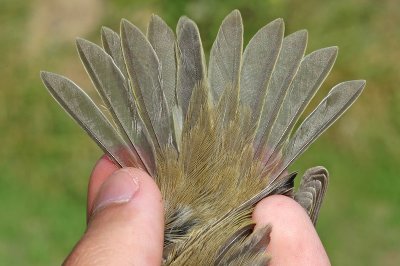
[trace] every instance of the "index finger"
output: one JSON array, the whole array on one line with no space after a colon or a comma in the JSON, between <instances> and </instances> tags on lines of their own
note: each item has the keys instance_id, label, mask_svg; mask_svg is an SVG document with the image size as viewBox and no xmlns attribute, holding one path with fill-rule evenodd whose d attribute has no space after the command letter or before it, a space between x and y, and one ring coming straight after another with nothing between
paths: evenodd
<instances>
[{"instance_id":1,"label":"index finger","mask_svg":"<svg viewBox=\"0 0 400 266\"><path fill-rule=\"evenodd\" d=\"M280 195L274 195L266 198L258 203L253 214L253 218L256 223L256 228L262 227L268 224L272 224L271 240L267 248L267 252L271 254L271 266L276 265L330 265L329 259L314 227L308 215L300 205L292 199L286 196Z\"/></svg>"}]
</instances>

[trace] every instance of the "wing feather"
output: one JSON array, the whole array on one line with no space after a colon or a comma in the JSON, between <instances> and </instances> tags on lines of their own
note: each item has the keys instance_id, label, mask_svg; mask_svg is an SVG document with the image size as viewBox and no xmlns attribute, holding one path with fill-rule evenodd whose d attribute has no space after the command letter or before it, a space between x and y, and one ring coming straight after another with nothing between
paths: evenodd
<instances>
[{"instance_id":1,"label":"wing feather","mask_svg":"<svg viewBox=\"0 0 400 266\"><path fill-rule=\"evenodd\" d=\"M101 30L101 39L104 50L112 57L115 63L122 73L126 79L128 79L128 75L125 64L122 51L121 42L119 35L115 32L109 28L103 26Z\"/></svg>"},{"instance_id":2,"label":"wing feather","mask_svg":"<svg viewBox=\"0 0 400 266\"><path fill-rule=\"evenodd\" d=\"M193 90L195 86L205 79L206 68L204 54L199 31L196 24L193 21L186 17L181 17L178 22L176 32L177 30L177 55L178 59L177 78L177 91L176 89L178 104L182 110L183 116L186 117L186 115Z\"/></svg>"},{"instance_id":3,"label":"wing feather","mask_svg":"<svg viewBox=\"0 0 400 266\"><path fill-rule=\"evenodd\" d=\"M158 143L158 147L163 148L173 143L172 133L170 129L172 122L163 90L162 85L160 64L157 55L149 42L141 31L137 27L126 20L122 20L121 25L121 36L123 53L130 78L143 121L153 138L153 142Z\"/></svg>"},{"instance_id":4,"label":"wing feather","mask_svg":"<svg viewBox=\"0 0 400 266\"><path fill-rule=\"evenodd\" d=\"M335 86L310 115L304 120L288 143L287 147L285 147L283 155L283 163L278 172L282 172L300 155L333 123L348 109L361 93L365 85L365 80L355 80L341 83Z\"/></svg>"},{"instance_id":5,"label":"wing feather","mask_svg":"<svg viewBox=\"0 0 400 266\"><path fill-rule=\"evenodd\" d=\"M327 170L323 167L319 166L308 169L303 176L300 183L299 187L294 196L294 199L306 210L310 217L314 225L316 224L320 208L328 185L329 175Z\"/></svg>"},{"instance_id":6,"label":"wing feather","mask_svg":"<svg viewBox=\"0 0 400 266\"><path fill-rule=\"evenodd\" d=\"M77 39L77 45L78 51L84 65L96 88L113 117L116 124L121 135L130 146L133 151L141 158L143 169L147 169L149 173L154 173L154 157L151 149L144 150L145 147L150 147L149 141L143 131L144 130L142 122L136 111L135 103L128 87L126 87L127 81L120 70L109 55L97 45L83 39Z\"/></svg>"},{"instance_id":7,"label":"wing feather","mask_svg":"<svg viewBox=\"0 0 400 266\"><path fill-rule=\"evenodd\" d=\"M282 19L276 19L259 30L251 40L245 49L244 53L240 79L240 99L241 105L246 106L252 109L252 122L257 123L259 119L259 115L262 109L266 92L268 88L268 84L282 45L284 30L284 24Z\"/></svg>"},{"instance_id":8,"label":"wing feather","mask_svg":"<svg viewBox=\"0 0 400 266\"><path fill-rule=\"evenodd\" d=\"M239 11L234 9L223 21L219 29L217 37L211 49L208 73L208 77L213 96L214 102L217 104L224 90L227 89L238 90L239 86L239 79L243 46L243 28L242 19Z\"/></svg>"},{"instance_id":9,"label":"wing feather","mask_svg":"<svg viewBox=\"0 0 400 266\"><path fill-rule=\"evenodd\" d=\"M302 61L298 71L281 106L280 110L274 123L264 151L267 152L263 157L263 161L268 162L273 153L286 142L295 124L306 107L329 73L335 61L337 54L337 47L330 47L315 51L305 57Z\"/></svg>"},{"instance_id":10,"label":"wing feather","mask_svg":"<svg viewBox=\"0 0 400 266\"><path fill-rule=\"evenodd\" d=\"M290 35L284 38L281 50L271 78L270 84L266 96L254 144L256 148L256 157L258 157L262 151L271 131L272 126L280 109L282 102L298 70L306 48L308 34L306 30L301 30Z\"/></svg>"},{"instance_id":11,"label":"wing feather","mask_svg":"<svg viewBox=\"0 0 400 266\"><path fill-rule=\"evenodd\" d=\"M177 103L176 98L176 59L175 52L176 42L174 33L171 29L160 17L156 15L152 15L151 19L148 26L147 37L150 43L155 51L160 62L161 67L162 81L163 83L162 85L163 91L170 111Z\"/></svg>"},{"instance_id":12,"label":"wing feather","mask_svg":"<svg viewBox=\"0 0 400 266\"><path fill-rule=\"evenodd\" d=\"M103 150L106 153L117 163L122 167L138 167L139 158L131 150L128 145L86 93L74 83L68 79L62 76L48 72L41 72L41 77L46 87L55 99L63 108L88 134Z\"/></svg>"}]
</instances>

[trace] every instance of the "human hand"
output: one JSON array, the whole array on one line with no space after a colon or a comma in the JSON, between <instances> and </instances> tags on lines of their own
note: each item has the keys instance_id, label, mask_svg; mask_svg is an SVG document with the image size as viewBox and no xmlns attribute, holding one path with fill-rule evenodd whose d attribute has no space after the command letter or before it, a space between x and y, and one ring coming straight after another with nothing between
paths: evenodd
<instances>
[{"instance_id":1,"label":"human hand","mask_svg":"<svg viewBox=\"0 0 400 266\"><path fill-rule=\"evenodd\" d=\"M96 165L91 175L88 190L87 213L88 227L83 236L66 259L63 265L159 265L162 259L164 220L162 198L159 190L153 179L144 172L138 169L130 168L120 169L104 156ZM272 225L271 242L266 250L272 255L271 265L331 265L321 242L312 224L305 211L293 200L285 196L277 196L267 197L257 205L253 215L256 225L260 227L269 223Z\"/></svg>"},{"instance_id":2,"label":"human hand","mask_svg":"<svg viewBox=\"0 0 400 266\"><path fill-rule=\"evenodd\" d=\"M163 205L160 192L156 184L150 176L141 170L133 168L120 169L104 155L96 165L91 175L88 188L87 209L87 230L66 259L63 265L159 265L162 257L164 222Z\"/></svg>"}]
</instances>

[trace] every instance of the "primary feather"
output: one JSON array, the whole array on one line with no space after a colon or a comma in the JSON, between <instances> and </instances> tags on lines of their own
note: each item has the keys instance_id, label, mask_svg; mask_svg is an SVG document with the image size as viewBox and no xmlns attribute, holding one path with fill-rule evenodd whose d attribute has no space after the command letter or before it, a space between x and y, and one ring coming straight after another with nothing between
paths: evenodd
<instances>
[{"instance_id":1,"label":"primary feather","mask_svg":"<svg viewBox=\"0 0 400 266\"><path fill-rule=\"evenodd\" d=\"M348 81L335 86L292 135L297 121L330 71L337 55L337 48L333 47L318 50L304 57L308 33L303 30L284 37L284 24L282 18L271 22L256 33L243 52L243 27L240 12L235 10L224 19L211 50L208 72L206 66L199 30L194 22L185 16L179 20L175 34L159 16L152 16L146 36L136 26L123 19L121 23L121 36L110 29L102 27L102 48L81 38L77 40L78 51L84 65L111 116L111 122L81 89L67 78L43 71L42 78L50 93L120 167L130 166L142 168L152 176L160 187L165 203L165 231L163 265L265 265L270 259L265 249L269 242L270 226L255 230L251 214L256 203L269 195L280 194L292 197L304 207L315 224L327 184L328 172L322 167L312 168L306 172L296 193L292 190L296 173L287 174L288 168L307 148L321 134L355 101L365 86L365 81Z\"/></svg>"},{"instance_id":2,"label":"primary feather","mask_svg":"<svg viewBox=\"0 0 400 266\"><path fill-rule=\"evenodd\" d=\"M241 65L241 61L243 46L243 26L241 17L239 11L234 11L225 18L218 32L217 37L211 49L208 73L208 77L213 96L214 102L218 102L223 93L226 88L239 89L239 77Z\"/></svg>"}]
</instances>

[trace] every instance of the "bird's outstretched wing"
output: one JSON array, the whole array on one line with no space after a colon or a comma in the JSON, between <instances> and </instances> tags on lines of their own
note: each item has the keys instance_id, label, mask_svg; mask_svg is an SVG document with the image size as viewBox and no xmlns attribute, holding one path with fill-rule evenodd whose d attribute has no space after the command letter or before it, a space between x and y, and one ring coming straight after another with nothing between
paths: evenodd
<instances>
[{"instance_id":1,"label":"bird's outstretched wing","mask_svg":"<svg viewBox=\"0 0 400 266\"><path fill-rule=\"evenodd\" d=\"M277 19L261 28L244 48L242 16L236 9L224 19L211 49L208 71L198 26L186 16L179 19L175 35L170 27L158 16L152 15L146 35L126 19L122 20L119 34L104 26L101 31L102 47L82 39L77 39L78 53L103 103L94 103L82 89L65 77L43 71L41 76L50 93L106 153L121 167L130 166L142 168L154 178L163 194L165 209L164 265L265 265L270 259L264 251L269 242L270 226L255 231L251 213L256 203L273 193L291 196L304 207L315 225L328 180L328 172L322 167L312 168L306 172L296 193L293 187L296 173L289 174L288 168L328 127L346 111L362 92L366 82L361 80L343 82L335 86L308 117L296 128L297 122L331 70L337 56L337 47L323 48L304 56L308 37L307 31L301 30L285 37L283 19Z\"/></svg>"}]
</instances>

